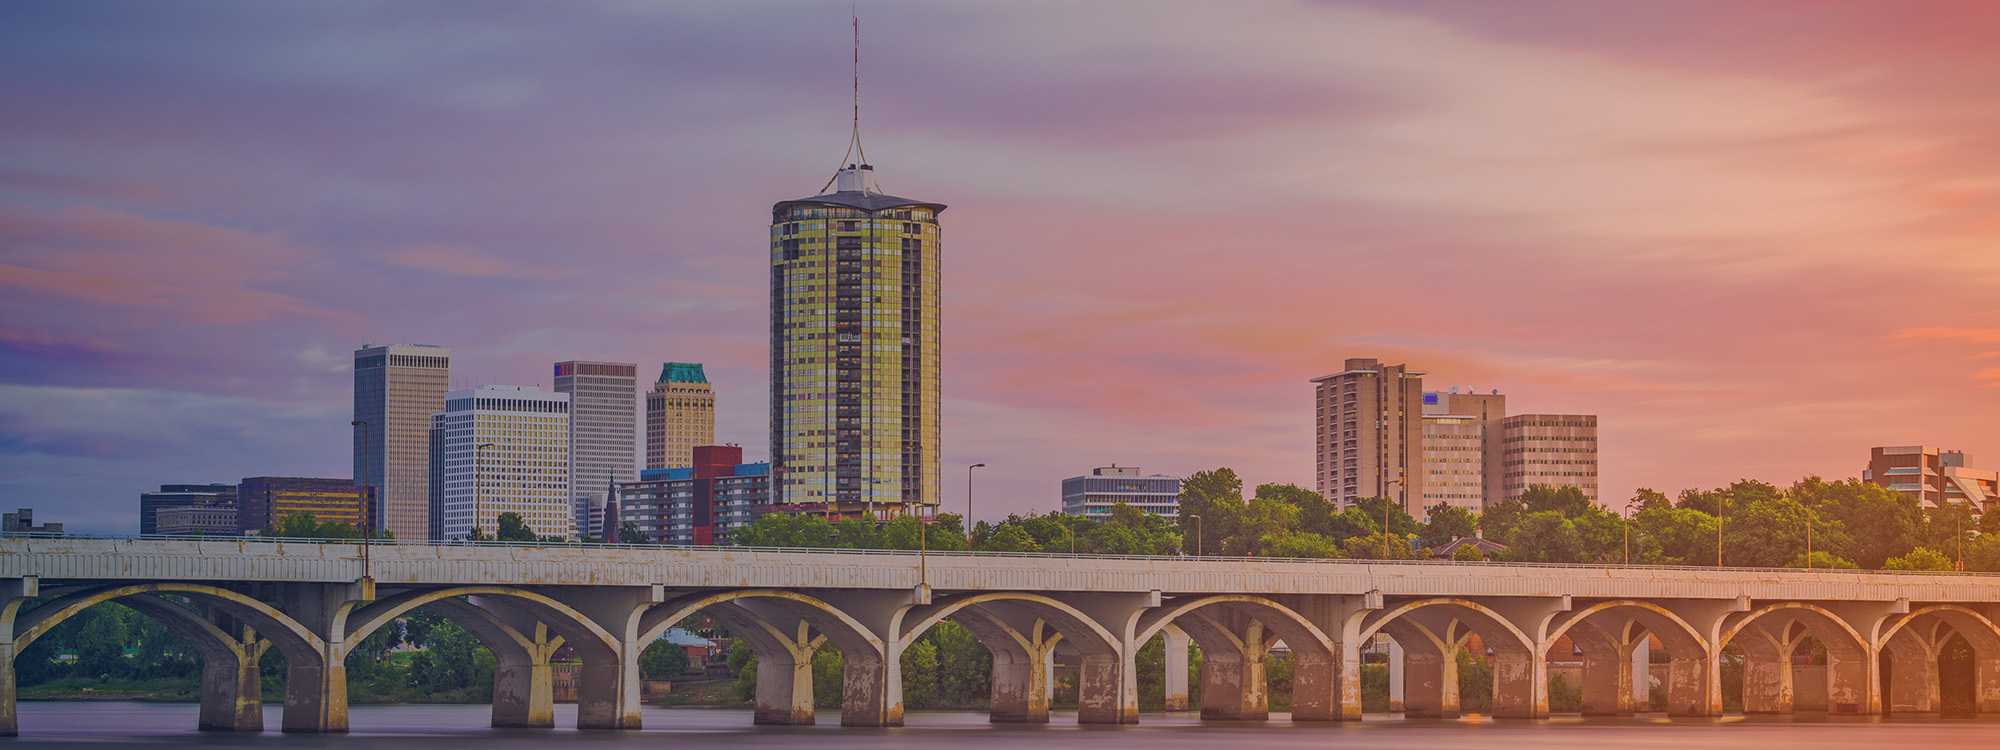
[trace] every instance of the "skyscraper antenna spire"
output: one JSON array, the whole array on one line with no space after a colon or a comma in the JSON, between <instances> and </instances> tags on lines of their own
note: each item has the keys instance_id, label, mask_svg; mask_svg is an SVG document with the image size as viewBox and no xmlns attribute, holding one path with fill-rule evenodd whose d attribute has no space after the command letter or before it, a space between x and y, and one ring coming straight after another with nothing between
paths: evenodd
<instances>
[{"instance_id":1,"label":"skyscraper antenna spire","mask_svg":"<svg viewBox=\"0 0 2000 750\"><path fill-rule=\"evenodd\" d=\"M860 42L858 11L858 6L853 6L852 23L853 32L852 105L852 126L850 142L847 152L843 155L840 168L836 170L836 175L822 188L822 192L833 186L841 170L857 167L866 167L868 163L866 158L859 131L859 64Z\"/></svg>"}]
</instances>

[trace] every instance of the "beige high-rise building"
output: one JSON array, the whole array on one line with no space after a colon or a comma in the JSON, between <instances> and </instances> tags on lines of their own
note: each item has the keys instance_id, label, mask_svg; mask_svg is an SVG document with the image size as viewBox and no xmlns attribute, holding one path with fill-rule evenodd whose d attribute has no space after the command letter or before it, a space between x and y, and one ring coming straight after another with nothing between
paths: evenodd
<instances>
[{"instance_id":1,"label":"beige high-rise building","mask_svg":"<svg viewBox=\"0 0 2000 750\"><path fill-rule=\"evenodd\" d=\"M1524 414L1505 418L1500 424L1501 496L1505 499L1518 498L1529 486L1539 485L1578 486L1593 503L1599 502L1598 470L1597 417L1592 415Z\"/></svg>"},{"instance_id":2,"label":"beige high-rise building","mask_svg":"<svg viewBox=\"0 0 2000 750\"><path fill-rule=\"evenodd\" d=\"M661 375L646 399L647 411L646 470L692 467L693 447L714 444L715 406L714 394L700 363L664 363Z\"/></svg>"},{"instance_id":3,"label":"beige high-rise building","mask_svg":"<svg viewBox=\"0 0 2000 750\"><path fill-rule=\"evenodd\" d=\"M1480 394L1454 388L1446 392L1423 393L1423 506L1427 508L1443 503L1478 511L1501 497L1500 427L1506 411L1505 396L1498 393Z\"/></svg>"},{"instance_id":4,"label":"beige high-rise building","mask_svg":"<svg viewBox=\"0 0 2000 750\"><path fill-rule=\"evenodd\" d=\"M533 387L482 385L448 394L443 408L434 415L431 436L436 539L463 539L475 528L489 536L497 533L500 515L514 512L536 536L570 538L575 534L570 474L571 394L546 392Z\"/></svg>"},{"instance_id":5,"label":"beige high-rise building","mask_svg":"<svg viewBox=\"0 0 2000 750\"><path fill-rule=\"evenodd\" d=\"M1422 372L1409 370L1403 365L1384 365L1371 358L1351 358L1341 372L1314 379L1316 386L1316 490L1343 508L1364 497L1388 497L1416 516L1424 514Z\"/></svg>"},{"instance_id":6,"label":"beige high-rise building","mask_svg":"<svg viewBox=\"0 0 2000 750\"><path fill-rule=\"evenodd\" d=\"M611 483L635 481L637 365L632 363L569 361L554 364L554 391L571 395L569 430L574 533L580 536L602 536L600 523Z\"/></svg>"},{"instance_id":7,"label":"beige high-rise building","mask_svg":"<svg viewBox=\"0 0 2000 750\"><path fill-rule=\"evenodd\" d=\"M430 435L433 414L442 410L448 386L450 349L428 345L366 346L354 352L353 446L355 482L375 488L380 526L404 541L430 539L431 502L430 483Z\"/></svg>"}]
</instances>

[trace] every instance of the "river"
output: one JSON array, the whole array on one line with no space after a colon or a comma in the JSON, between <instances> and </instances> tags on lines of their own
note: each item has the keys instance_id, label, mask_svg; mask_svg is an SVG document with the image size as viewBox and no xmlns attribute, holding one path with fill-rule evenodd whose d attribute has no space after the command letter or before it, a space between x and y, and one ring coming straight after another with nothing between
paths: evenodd
<instances>
[{"instance_id":1,"label":"river","mask_svg":"<svg viewBox=\"0 0 2000 750\"><path fill-rule=\"evenodd\" d=\"M591 748L753 748L760 750L861 750L951 747L955 750L1043 750L1058 744L1065 750L1143 747L1147 750L1279 750L1293 747L1434 750L1445 748L1636 748L1742 750L1885 748L1932 750L1981 747L2000 743L2000 720L1839 718L1676 720L1654 717L1623 719L1554 718L1546 721L1410 720L1372 714L1359 723L1292 724L1282 714L1265 723L1203 722L1187 714L1144 714L1140 726L1078 727L1071 711L1045 726L992 725L983 713L911 711L903 728L853 729L838 727L837 712L824 711L815 727L755 727L747 710L716 708L643 708L643 732L581 732L567 728L548 730L498 730L488 727L489 707L478 705L354 706L350 716L351 733L343 735L238 734L194 731L197 706L173 703L24 701L19 704L20 738L0 741L0 748L67 747L108 744L150 747L207 746L413 750L586 747ZM574 726L574 705L557 705L558 727ZM279 726L279 706L266 705L266 726Z\"/></svg>"}]
</instances>

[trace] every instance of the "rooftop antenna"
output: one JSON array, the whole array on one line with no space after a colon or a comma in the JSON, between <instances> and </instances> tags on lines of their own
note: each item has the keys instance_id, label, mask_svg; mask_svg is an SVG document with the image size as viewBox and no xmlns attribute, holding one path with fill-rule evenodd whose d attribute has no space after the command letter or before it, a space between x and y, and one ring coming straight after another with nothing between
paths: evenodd
<instances>
[{"instance_id":1,"label":"rooftop antenna","mask_svg":"<svg viewBox=\"0 0 2000 750\"><path fill-rule=\"evenodd\" d=\"M850 143L835 174L822 189L822 194L836 182L840 171L853 168L869 168L859 131L859 63L860 41L858 13L858 6L851 6L853 10L852 20L853 32L853 62L852 126ZM852 162L848 157L856 157Z\"/></svg>"}]
</instances>

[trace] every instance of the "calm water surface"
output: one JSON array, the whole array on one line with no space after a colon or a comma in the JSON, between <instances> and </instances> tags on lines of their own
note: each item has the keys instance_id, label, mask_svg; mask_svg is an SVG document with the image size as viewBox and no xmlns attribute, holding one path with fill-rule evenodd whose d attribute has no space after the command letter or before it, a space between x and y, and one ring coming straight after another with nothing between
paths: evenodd
<instances>
[{"instance_id":1,"label":"calm water surface","mask_svg":"<svg viewBox=\"0 0 2000 750\"><path fill-rule=\"evenodd\" d=\"M1701 720L1556 718L1544 721L1412 720L1372 715L1360 723L1294 725L1279 714L1271 722L1243 723L1202 722L1188 714L1145 714L1137 727L1079 727L1070 712L1046 726L991 725L979 712L910 712L902 729L843 729L834 711L822 711L818 727L754 727L748 710L708 708L644 708L644 731L496 730L486 726L491 714L486 706L356 706L351 710L349 735L313 735L206 733L194 731L196 705L117 702L20 702L21 738L0 739L0 748L61 747L108 744L151 747L210 746L416 750L531 748L757 748L761 750L857 750L951 747L955 750L1085 750L1144 747L1148 750L1277 750L1283 748L1348 748L1434 750L1445 748L1708 748L1723 750L1886 748L1930 750L1989 747L2000 742L2000 719L1744 719ZM574 705L557 706L558 726L574 726ZM266 706L266 726L279 727L279 706Z\"/></svg>"}]
</instances>

